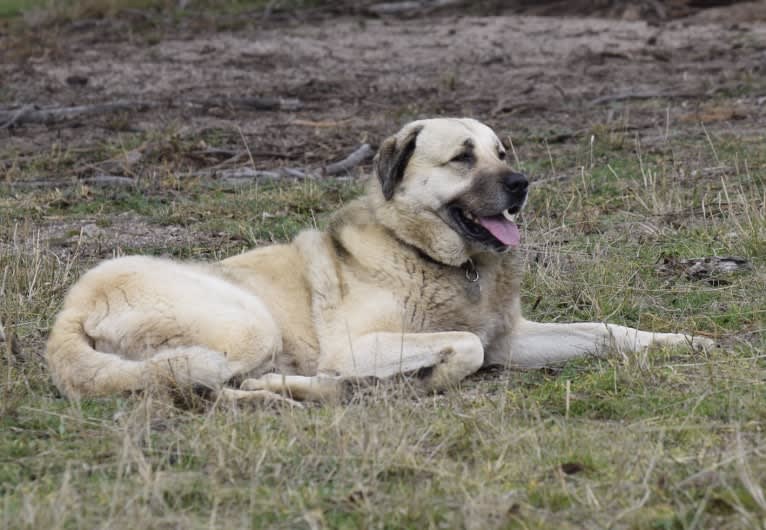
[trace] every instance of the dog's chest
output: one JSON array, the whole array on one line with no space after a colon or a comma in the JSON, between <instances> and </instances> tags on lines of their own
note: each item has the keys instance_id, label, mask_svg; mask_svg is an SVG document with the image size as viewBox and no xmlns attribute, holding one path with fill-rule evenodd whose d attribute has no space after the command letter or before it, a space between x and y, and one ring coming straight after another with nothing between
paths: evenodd
<instances>
[{"instance_id":1,"label":"dog's chest","mask_svg":"<svg viewBox=\"0 0 766 530\"><path fill-rule=\"evenodd\" d=\"M404 328L408 332L467 331L477 334L486 342L506 324L502 309L505 305L497 298L504 290L503 279L498 274L496 269L469 265L459 268L421 262L409 264L408 273L404 278L406 284L399 294Z\"/></svg>"}]
</instances>

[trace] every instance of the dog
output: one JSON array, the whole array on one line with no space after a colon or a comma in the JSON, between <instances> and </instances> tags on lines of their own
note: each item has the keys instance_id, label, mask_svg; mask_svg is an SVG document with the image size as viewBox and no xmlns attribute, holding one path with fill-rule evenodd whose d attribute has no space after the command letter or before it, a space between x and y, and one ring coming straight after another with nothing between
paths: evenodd
<instances>
[{"instance_id":1,"label":"dog","mask_svg":"<svg viewBox=\"0 0 766 530\"><path fill-rule=\"evenodd\" d=\"M542 368L589 355L605 356L614 351L633 352L655 345L713 346L709 339L674 333L656 333L605 323L539 323L523 319L520 300L519 229L514 219L527 201L528 177L510 168L505 149L491 128L473 119L444 118L413 121L382 143L374 160L375 178L370 179L365 194L336 212L325 231L304 230L290 243L261 247L216 263L185 263L144 256L123 257L103 262L82 276L69 292L51 332L45 355L56 386L72 399L148 389L153 385L205 386L230 400L317 400L337 398L344 381L409 374L424 390L445 390L486 365L520 368Z\"/></svg>"}]
</instances>

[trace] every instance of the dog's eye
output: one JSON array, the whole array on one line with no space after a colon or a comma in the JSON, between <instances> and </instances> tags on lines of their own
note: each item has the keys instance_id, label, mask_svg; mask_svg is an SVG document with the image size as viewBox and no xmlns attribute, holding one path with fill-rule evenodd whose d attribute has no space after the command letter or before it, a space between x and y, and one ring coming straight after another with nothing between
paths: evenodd
<instances>
[{"instance_id":1,"label":"dog's eye","mask_svg":"<svg viewBox=\"0 0 766 530\"><path fill-rule=\"evenodd\" d=\"M505 160L506 158L506 152L504 151L499 151L498 154L498 158L501 160Z\"/></svg>"},{"instance_id":2,"label":"dog's eye","mask_svg":"<svg viewBox=\"0 0 766 530\"><path fill-rule=\"evenodd\" d=\"M468 151L464 151L452 158L450 162L460 163L467 164L471 164L475 161L473 153Z\"/></svg>"}]
</instances>

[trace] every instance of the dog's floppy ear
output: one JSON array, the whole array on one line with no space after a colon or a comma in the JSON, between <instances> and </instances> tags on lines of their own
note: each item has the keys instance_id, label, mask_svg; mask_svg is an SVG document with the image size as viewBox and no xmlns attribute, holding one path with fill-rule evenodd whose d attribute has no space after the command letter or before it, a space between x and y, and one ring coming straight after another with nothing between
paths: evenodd
<instances>
[{"instance_id":1,"label":"dog's floppy ear","mask_svg":"<svg viewBox=\"0 0 766 530\"><path fill-rule=\"evenodd\" d=\"M412 155L415 149L417 136L423 127L420 125L411 129L403 139L397 140L397 136L392 136L386 139L381 146L376 156L375 165L377 176L381 184L383 194L386 200L390 200L393 196L396 187L402 179L408 162Z\"/></svg>"}]
</instances>

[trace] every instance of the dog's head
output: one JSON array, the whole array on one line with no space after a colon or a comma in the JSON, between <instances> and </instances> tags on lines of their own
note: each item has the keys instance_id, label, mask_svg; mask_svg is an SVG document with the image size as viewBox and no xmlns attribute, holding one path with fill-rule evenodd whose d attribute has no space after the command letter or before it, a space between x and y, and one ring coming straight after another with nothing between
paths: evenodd
<instances>
[{"instance_id":1,"label":"dog's head","mask_svg":"<svg viewBox=\"0 0 766 530\"><path fill-rule=\"evenodd\" d=\"M481 252L501 252L519 245L520 235L513 217L522 209L527 196L528 180L523 174L513 171L507 162L505 149L491 128L473 119L432 119L412 122L384 141L376 157L375 166L380 195L376 205L379 220L406 242L416 246L436 260L456 266Z\"/></svg>"}]
</instances>

